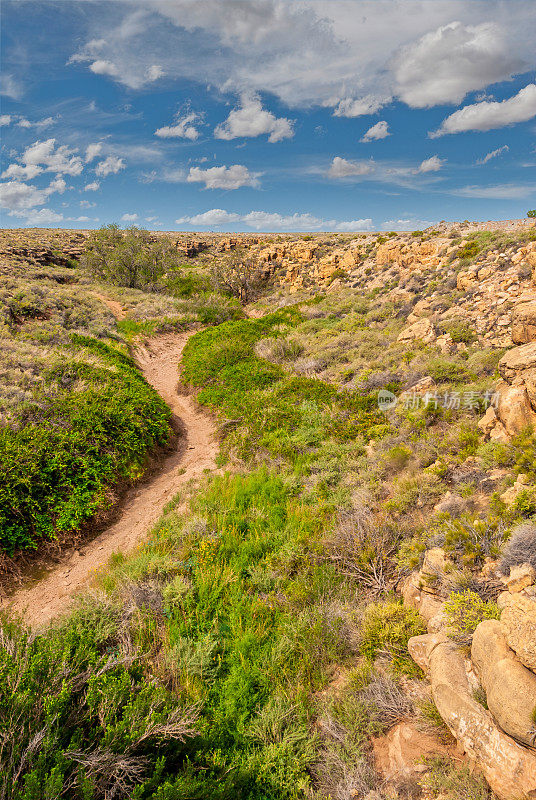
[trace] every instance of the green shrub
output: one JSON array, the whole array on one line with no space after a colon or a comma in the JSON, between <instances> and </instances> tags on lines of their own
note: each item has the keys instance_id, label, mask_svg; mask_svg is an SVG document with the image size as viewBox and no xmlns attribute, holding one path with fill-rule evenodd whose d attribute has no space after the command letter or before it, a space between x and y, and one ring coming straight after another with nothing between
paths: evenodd
<instances>
[{"instance_id":1,"label":"green shrub","mask_svg":"<svg viewBox=\"0 0 536 800\"><path fill-rule=\"evenodd\" d=\"M102 367L68 361L54 368L54 376L82 380L85 387L76 392L65 390L48 399L45 395L34 405L20 411L18 426L0 428L0 542L2 549L11 555L18 549L36 548L41 539L53 539L58 533L76 530L106 504L107 490L119 480L131 481L143 472L148 450L158 444L166 444L170 435L170 411L157 393L144 379L128 356L98 340L77 336L73 342L98 354L107 364Z\"/></svg>"},{"instance_id":2,"label":"green shrub","mask_svg":"<svg viewBox=\"0 0 536 800\"><path fill-rule=\"evenodd\" d=\"M362 654L371 661L380 656L384 656L388 658L395 673L400 673L408 675L419 675L420 671L411 658L407 650L407 643L410 638L425 633L426 629L417 612L412 609L407 608L399 601L391 600L383 603L371 604L366 608L361 621L360 636L360 649Z\"/></svg>"},{"instance_id":3,"label":"green shrub","mask_svg":"<svg viewBox=\"0 0 536 800\"><path fill-rule=\"evenodd\" d=\"M443 613L448 624L447 635L459 644L466 646L471 644L473 634L478 624L485 619L500 619L500 610L493 601L484 601L477 593L470 590L465 591L451 593L444 606Z\"/></svg>"}]
</instances>

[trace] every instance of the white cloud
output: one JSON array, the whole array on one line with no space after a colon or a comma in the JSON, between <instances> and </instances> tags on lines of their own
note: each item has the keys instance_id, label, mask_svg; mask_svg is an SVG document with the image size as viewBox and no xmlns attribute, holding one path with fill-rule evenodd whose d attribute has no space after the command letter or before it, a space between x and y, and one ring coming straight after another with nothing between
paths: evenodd
<instances>
[{"instance_id":1,"label":"white cloud","mask_svg":"<svg viewBox=\"0 0 536 800\"><path fill-rule=\"evenodd\" d=\"M62 214L58 213L51 209L41 209L38 211L31 211L24 215L27 225L33 226L37 227L50 224L62 222L64 218Z\"/></svg>"},{"instance_id":2,"label":"white cloud","mask_svg":"<svg viewBox=\"0 0 536 800\"><path fill-rule=\"evenodd\" d=\"M452 191L451 194L464 197L471 198L510 200L522 199L531 196L536 190L536 184L511 184L503 184L488 186L473 185L460 188Z\"/></svg>"},{"instance_id":3,"label":"white cloud","mask_svg":"<svg viewBox=\"0 0 536 800\"><path fill-rule=\"evenodd\" d=\"M98 176L105 177L111 174L116 174L126 166L124 161L122 158L115 156L108 156L108 157L96 165L95 172Z\"/></svg>"},{"instance_id":4,"label":"white cloud","mask_svg":"<svg viewBox=\"0 0 536 800\"><path fill-rule=\"evenodd\" d=\"M380 140L385 138L391 135L388 129L388 123L385 121L380 121L374 125L366 131L360 141L363 143L369 142L375 140Z\"/></svg>"},{"instance_id":5,"label":"white cloud","mask_svg":"<svg viewBox=\"0 0 536 800\"><path fill-rule=\"evenodd\" d=\"M22 214L35 207L46 203L50 195L56 192L63 193L66 187L65 181L61 177L51 182L49 186L41 189L29 184L16 180L12 180L0 184L0 205L7 210L11 214Z\"/></svg>"},{"instance_id":6,"label":"white cloud","mask_svg":"<svg viewBox=\"0 0 536 800\"><path fill-rule=\"evenodd\" d=\"M56 118L50 116L49 117L36 121L32 122L25 118L21 118L16 122L17 126L26 129L35 128L39 129L43 128L48 127L56 122Z\"/></svg>"},{"instance_id":7,"label":"white cloud","mask_svg":"<svg viewBox=\"0 0 536 800\"><path fill-rule=\"evenodd\" d=\"M10 74L0 75L0 95L6 96L15 100L19 100L23 94L23 87L20 81L16 79Z\"/></svg>"},{"instance_id":8,"label":"white cloud","mask_svg":"<svg viewBox=\"0 0 536 800\"><path fill-rule=\"evenodd\" d=\"M83 208L91 208L96 207L96 203L85 200L81 200L83 201L80 201L80 207Z\"/></svg>"},{"instance_id":9,"label":"white cloud","mask_svg":"<svg viewBox=\"0 0 536 800\"><path fill-rule=\"evenodd\" d=\"M38 141L27 148L20 157L20 161L27 166L42 166L45 171L67 174L73 176L79 175L83 170L83 165L81 160L77 153L77 149L72 149L65 145L55 147L56 140L53 138L43 141Z\"/></svg>"},{"instance_id":10,"label":"white cloud","mask_svg":"<svg viewBox=\"0 0 536 800\"><path fill-rule=\"evenodd\" d=\"M172 126L166 126L159 128L155 131L155 135L161 138L185 138L194 141L200 136L195 124L201 120L201 116L195 112L187 112L184 116L176 115L175 122Z\"/></svg>"},{"instance_id":11,"label":"white cloud","mask_svg":"<svg viewBox=\"0 0 536 800\"><path fill-rule=\"evenodd\" d=\"M361 232L373 230L373 222L371 218L365 218L367 219L362 219L346 221L335 223L335 229L338 231L356 232L361 231Z\"/></svg>"},{"instance_id":12,"label":"white cloud","mask_svg":"<svg viewBox=\"0 0 536 800\"><path fill-rule=\"evenodd\" d=\"M498 26L488 22L475 26L465 25L457 20L427 33L417 41L403 48L394 61L394 72L397 96L410 106L421 108L449 103L459 104L468 92L482 89L491 84L506 79L523 68L523 62L510 51Z\"/></svg>"},{"instance_id":13,"label":"white cloud","mask_svg":"<svg viewBox=\"0 0 536 800\"><path fill-rule=\"evenodd\" d=\"M138 220L138 214L134 213L124 213L121 217L121 221L126 222L133 222L137 220Z\"/></svg>"},{"instance_id":14,"label":"white cloud","mask_svg":"<svg viewBox=\"0 0 536 800\"><path fill-rule=\"evenodd\" d=\"M265 134L269 134L268 142L275 143L294 136L293 124L288 118L278 118L270 112L264 109L258 95L244 93L241 98L241 104L240 108L232 110L225 121L216 127L214 134L216 139L230 140L243 137L253 138Z\"/></svg>"},{"instance_id":15,"label":"white cloud","mask_svg":"<svg viewBox=\"0 0 536 800\"><path fill-rule=\"evenodd\" d=\"M208 84L225 93L270 93L291 108L317 106L333 108L337 115L351 117L373 113L395 97L418 107L449 102L460 102L467 92L475 91L535 66L533 34L536 15L534 0L426 0L300 0L229 0L222 15L222 0L141 0L140 4L125 3L118 13L118 4L104 4L97 20L92 20L91 36L70 61L98 66L101 72L135 90L150 84L155 64L171 79Z\"/></svg>"},{"instance_id":16,"label":"white cloud","mask_svg":"<svg viewBox=\"0 0 536 800\"><path fill-rule=\"evenodd\" d=\"M275 212L259 211L252 211L242 214L227 211L223 209L216 208L191 216L185 216L174 221L178 225L188 225L213 228L223 226L233 226L239 223L259 231L299 231L320 230L353 231L366 231L372 229L372 219L364 219L338 222L334 220L325 220L309 213L295 213L287 215Z\"/></svg>"},{"instance_id":17,"label":"white cloud","mask_svg":"<svg viewBox=\"0 0 536 800\"><path fill-rule=\"evenodd\" d=\"M431 222L423 220L413 219L399 219L395 220L388 220L384 222L380 226L382 230L391 231L406 231L421 230L429 226Z\"/></svg>"},{"instance_id":18,"label":"white cloud","mask_svg":"<svg viewBox=\"0 0 536 800\"><path fill-rule=\"evenodd\" d=\"M508 145L504 145L494 150L489 152L482 158L477 160L475 164L482 165L487 163L491 160L498 157L504 153L509 151Z\"/></svg>"},{"instance_id":19,"label":"white cloud","mask_svg":"<svg viewBox=\"0 0 536 800\"><path fill-rule=\"evenodd\" d=\"M428 173L432 172L436 172L440 170L445 160L440 158L436 155L422 161L420 165L414 170L415 174Z\"/></svg>"},{"instance_id":20,"label":"white cloud","mask_svg":"<svg viewBox=\"0 0 536 800\"><path fill-rule=\"evenodd\" d=\"M183 217L175 220L176 224L186 224L214 227L240 221L241 218L239 214L231 213L221 209L212 209L202 213L188 217Z\"/></svg>"},{"instance_id":21,"label":"white cloud","mask_svg":"<svg viewBox=\"0 0 536 800\"><path fill-rule=\"evenodd\" d=\"M99 190L100 186L100 182L99 181L95 181L85 185L84 190L85 191L95 191Z\"/></svg>"},{"instance_id":22,"label":"white cloud","mask_svg":"<svg viewBox=\"0 0 536 800\"><path fill-rule=\"evenodd\" d=\"M12 162L0 176L3 179L12 178L22 180L30 180L43 172L43 168L39 166L30 164L31 165L24 165L13 163Z\"/></svg>"},{"instance_id":23,"label":"white cloud","mask_svg":"<svg viewBox=\"0 0 536 800\"><path fill-rule=\"evenodd\" d=\"M429 134L433 138L448 134L470 131L485 131L527 121L536 116L536 84L532 83L523 88L514 96L501 102L485 101L466 106L453 113L443 121L439 129Z\"/></svg>"},{"instance_id":24,"label":"white cloud","mask_svg":"<svg viewBox=\"0 0 536 800\"><path fill-rule=\"evenodd\" d=\"M334 116L353 118L365 115L369 115L375 113L385 105L390 102L391 97L377 97L372 95L369 95L356 99L349 97L339 100L334 110ZM333 104L328 102L326 105Z\"/></svg>"},{"instance_id":25,"label":"white cloud","mask_svg":"<svg viewBox=\"0 0 536 800\"><path fill-rule=\"evenodd\" d=\"M251 173L247 167L242 165L233 165L228 167L224 166L218 167L214 167L204 170L198 167L191 167L187 178L187 182L201 182L205 184L205 188L210 189L223 189L234 190L244 186L255 187L259 186L259 177L262 173Z\"/></svg>"},{"instance_id":26,"label":"white cloud","mask_svg":"<svg viewBox=\"0 0 536 800\"><path fill-rule=\"evenodd\" d=\"M89 68L94 74L101 75L107 75L111 77L117 77L119 73L117 66L111 61L99 59L90 64Z\"/></svg>"},{"instance_id":27,"label":"white cloud","mask_svg":"<svg viewBox=\"0 0 536 800\"><path fill-rule=\"evenodd\" d=\"M146 71L147 82L153 82L164 76L164 72L160 65L151 65Z\"/></svg>"},{"instance_id":28,"label":"white cloud","mask_svg":"<svg viewBox=\"0 0 536 800\"><path fill-rule=\"evenodd\" d=\"M95 159L95 158L101 154L102 148L102 143L92 143L87 146L85 156L85 162L88 163Z\"/></svg>"},{"instance_id":29,"label":"white cloud","mask_svg":"<svg viewBox=\"0 0 536 800\"><path fill-rule=\"evenodd\" d=\"M11 124L12 118L11 116L7 114L2 114L4 115L0 115L0 126L8 126Z\"/></svg>"},{"instance_id":30,"label":"white cloud","mask_svg":"<svg viewBox=\"0 0 536 800\"><path fill-rule=\"evenodd\" d=\"M308 213L295 213L287 216L276 213L272 213L260 211L252 211L242 217L243 222L257 230L308 230L320 228L324 221Z\"/></svg>"},{"instance_id":31,"label":"white cloud","mask_svg":"<svg viewBox=\"0 0 536 800\"><path fill-rule=\"evenodd\" d=\"M353 161L338 157L334 157L327 174L331 179L342 179L355 178L369 174L374 171L375 167L374 163L367 161Z\"/></svg>"}]
</instances>

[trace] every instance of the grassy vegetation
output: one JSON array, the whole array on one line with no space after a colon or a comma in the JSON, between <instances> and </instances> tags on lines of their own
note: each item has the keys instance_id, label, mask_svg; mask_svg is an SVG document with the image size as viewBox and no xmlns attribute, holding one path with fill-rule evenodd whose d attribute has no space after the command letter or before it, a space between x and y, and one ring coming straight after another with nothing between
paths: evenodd
<instances>
[{"instance_id":1,"label":"grassy vegetation","mask_svg":"<svg viewBox=\"0 0 536 800\"><path fill-rule=\"evenodd\" d=\"M140 477L148 463L148 455L157 445L164 446L170 441L169 411L154 389L143 380L128 353L126 344L135 335L214 324L243 314L237 301L210 290L207 276L181 268L166 242L155 244L146 232L124 235L113 227L94 234L88 246L87 269L64 257L52 234L51 263L44 267L33 262L30 254L9 257L0 268L2 287L0 294L0 377L3 383L0 398L0 552L11 556L19 550L38 549L41 542L76 531L96 514L106 511L115 500L115 487ZM102 295L120 303L127 315L118 323L102 300ZM95 283L94 277L145 287L145 291ZM98 246L106 251L108 270L97 259Z\"/></svg>"},{"instance_id":2,"label":"grassy vegetation","mask_svg":"<svg viewBox=\"0 0 536 800\"><path fill-rule=\"evenodd\" d=\"M498 466L533 476L535 435L528 430L510 444L484 443L476 424L484 409L479 395L490 388L501 351L482 347L469 325L454 323L447 328L458 348L447 356L435 345L397 342L411 307L387 299L383 287L368 295L347 288L307 297L258 319L241 319L232 300L186 288L186 268L178 266L180 288L173 298L157 284L151 294L136 288L108 287L106 292L129 311L117 330L58 338L62 358L45 375L46 385L54 387L49 406L38 401L39 378L29 384L27 418L8 429L20 435L33 424L48 444L39 466L60 452L77 484L104 495L106 486L92 479L140 470L149 441L166 440L166 414L129 362L123 343L131 335L202 322L211 326L191 337L183 353L182 378L217 419L221 443L220 464L228 473L206 477L185 496L175 498L143 547L128 557L119 555L101 575L98 589L63 623L36 637L5 619L0 687L1 758L6 798L40 800L64 796L91 800L125 796L141 800L324 800L382 794L371 751L371 738L408 719L446 739L435 705L411 699L423 696L422 675L408 654L407 639L426 631L419 615L405 607L394 592L403 574L421 565L426 548L442 545L453 565L448 574L429 578L447 604L452 637L466 645L479 619L497 616L493 590L478 574L486 558L497 558L514 530L503 568L533 554L534 535L530 497L507 509L499 498L509 479L490 475ZM420 782L428 797L489 799L491 795L481 779L436 758ZM49 496L43 489L27 510L32 525L52 520L73 524L82 513L72 486L58 480ZM436 400L399 404L385 414L378 410L378 390L386 388L400 395L428 375L435 380ZM32 334L31 344L46 362L45 342ZM452 302L452 287L440 286L438 303ZM126 396L138 411L122 420ZM461 402L445 405L439 399L457 391ZM82 422L86 417L97 434L94 442ZM101 401L113 413L103 421ZM27 468L23 461L15 493ZM419 796L417 781L408 790Z\"/></svg>"}]
</instances>

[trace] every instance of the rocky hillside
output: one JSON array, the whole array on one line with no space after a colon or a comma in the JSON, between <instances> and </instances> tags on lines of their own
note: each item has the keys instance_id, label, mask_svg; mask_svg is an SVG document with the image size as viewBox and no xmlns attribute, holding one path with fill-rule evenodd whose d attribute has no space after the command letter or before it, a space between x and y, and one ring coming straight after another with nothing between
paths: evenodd
<instances>
[{"instance_id":1,"label":"rocky hillside","mask_svg":"<svg viewBox=\"0 0 536 800\"><path fill-rule=\"evenodd\" d=\"M25 647L54 674L55 653L64 653L66 686L76 703L76 724L55 694L59 727L37 700L26 732L16 740L20 759L38 731L47 730L47 753L25 763L28 785L93 785L95 798L107 795L117 778L91 759L112 741L114 767L126 795L134 779L139 798L202 796L252 798L480 800L533 800L536 792L536 231L530 224L459 224L405 234L227 236L167 234L181 255L180 275L218 275L213 266L238 265L253 297L240 320L203 319L204 329L190 339L181 361L182 381L219 423L221 475L209 475L185 498L174 501L143 548L111 565L96 592L81 602L74 615L44 637L16 634L25 644L6 670L7 676L22 673L38 698L45 680L25 667ZM87 232L4 232L4 259L32 272L32 287L73 272ZM175 297L107 286L106 295L118 299L130 320L118 333L141 332L135 313L167 304L168 324L200 324L200 318L183 320ZM41 343L53 308L46 293L27 339L24 319L9 322L5 340L19 346ZM150 738L138 707L160 715L135 777L121 772L121 759ZM75 305L99 288L83 273L77 273ZM181 741L165 741L168 720L186 719ZM89 334L113 341L117 332L108 318L103 333L92 327ZM77 680L81 674L99 682L101 696ZM91 731L91 751L83 751L80 729ZM125 744L123 731L133 724L138 738ZM114 679L104 679L114 653ZM67 754L76 748L76 769Z\"/></svg>"}]
</instances>

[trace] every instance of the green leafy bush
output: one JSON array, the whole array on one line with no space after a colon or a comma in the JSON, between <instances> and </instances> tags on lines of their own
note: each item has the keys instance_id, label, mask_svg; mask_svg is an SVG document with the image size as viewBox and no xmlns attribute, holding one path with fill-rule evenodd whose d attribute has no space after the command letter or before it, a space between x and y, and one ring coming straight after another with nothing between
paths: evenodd
<instances>
[{"instance_id":1,"label":"green leafy bush","mask_svg":"<svg viewBox=\"0 0 536 800\"><path fill-rule=\"evenodd\" d=\"M11 555L18 549L36 548L42 539L53 539L58 533L76 530L106 504L107 491L119 480L130 481L142 473L149 448L168 442L170 413L165 403L137 370L130 358L112 347L89 337L74 336L73 345L95 352L105 362L101 367L67 360L53 369L55 377L81 381L84 386L77 391L65 390L49 399L45 394L34 404L20 411L18 424L0 429L0 542L2 549Z\"/></svg>"},{"instance_id":2,"label":"green leafy bush","mask_svg":"<svg viewBox=\"0 0 536 800\"><path fill-rule=\"evenodd\" d=\"M395 673L400 673L408 675L419 675L420 671L411 658L407 649L407 643L410 638L425 633L426 629L424 624L417 612L406 607L399 601L392 600L383 603L371 604L366 608L361 621L360 634L360 648L363 655L371 661L380 656L386 656L389 660Z\"/></svg>"},{"instance_id":3,"label":"green leafy bush","mask_svg":"<svg viewBox=\"0 0 536 800\"><path fill-rule=\"evenodd\" d=\"M453 592L446 601L443 612L448 625L447 630L448 636L461 645L467 646L471 644L473 634L478 624L485 619L500 619L500 610L493 601L484 601L476 592L469 590L461 592Z\"/></svg>"}]
</instances>

